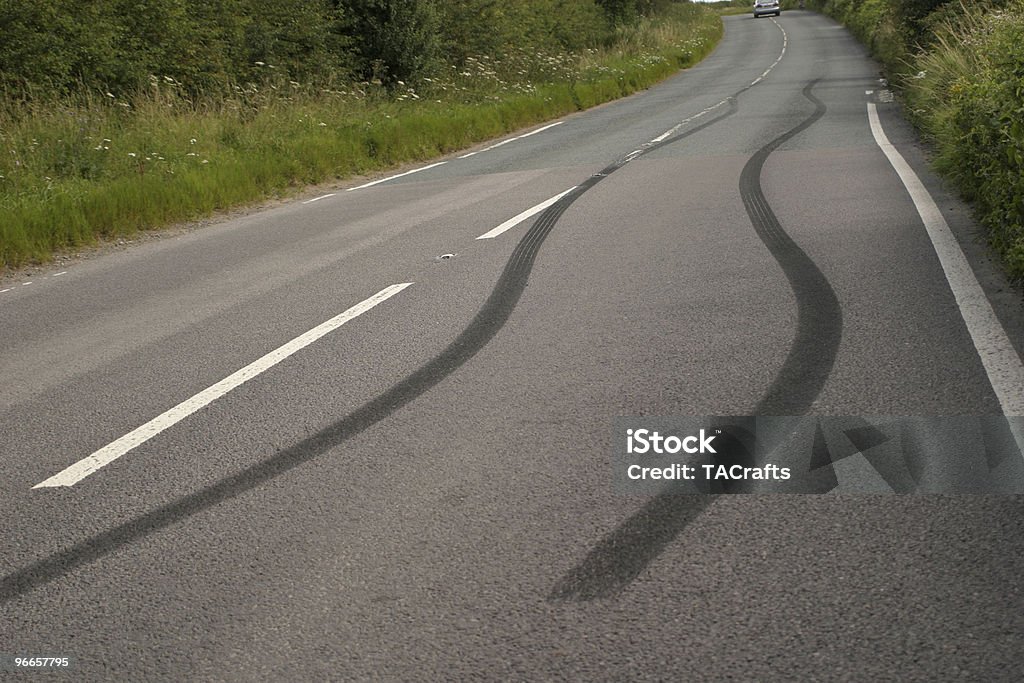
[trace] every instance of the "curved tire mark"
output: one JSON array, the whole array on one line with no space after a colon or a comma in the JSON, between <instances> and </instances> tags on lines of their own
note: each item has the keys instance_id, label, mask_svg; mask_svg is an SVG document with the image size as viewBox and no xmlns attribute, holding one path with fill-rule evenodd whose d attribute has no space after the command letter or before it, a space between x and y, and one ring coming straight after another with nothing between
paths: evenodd
<instances>
[{"instance_id":1,"label":"curved tire mark","mask_svg":"<svg viewBox=\"0 0 1024 683\"><path fill-rule=\"evenodd\" d=\"M819 120L827 110L825 104L812 94L816 79L803 88L803 95L816 105L815 112L799 125L767 144L750 159L741 173L740 190L746 210L759 237L779 264L790 284L798 306L798 320L796 334L788 355L781 369L754 410L755 415L800 415L807 411L824 386L838 353L842 330L842 312L835 293L827 279L814 262L785 232L763 194L760 178L764 163L775 149Z\"/></svg>"},{"instance_id":2,"label":"curved tire mark","mask_svg":"<svg viewBox=\"0 0 1024 683\"><path fill-rule=\"evenodd\" d=\"M754 410L755 415L800 415L806 412L823 387L836 358L842 331L842 317L839 303L830 284L817 266L783 229L763 194L759 178L765 161L775 149L819 120L827 110L825 104L813 95L814 79L803 90L803 95L815 105L815 112L798 125L770 142L753 155L741 172L740 190L746 210L756 232L784 272L797 299L798 319L796 335L784 364ZM711 495L681 494L670 488L656 496L609 534L574 568L560 579L547 598L552 601L583 601L611 597L621 592L695 519L716 499Z\"/></svg>"},{"instance_id":3,"label":"curved tire mark","mask_svg":"<svg viewBox=\"0 0 1024 683\"><path fill-rule=\"evenodd\" d=\"M384 419L431 389L472 358L493 338L509 319L525 288L536 257L543 243L563 213L573 202L606 177L642 155L695 134L735 113L737 109L735 97L730 98L728 111L685 132L621 158L590 177L571 192L541 213L517 245L487 300L466 328L442 352L382 394L315 434L242 471L39 560L0 579L0 605L59 578L142 538L253 489L290 470L323 454Z\"/></svg>"}]
</instances>

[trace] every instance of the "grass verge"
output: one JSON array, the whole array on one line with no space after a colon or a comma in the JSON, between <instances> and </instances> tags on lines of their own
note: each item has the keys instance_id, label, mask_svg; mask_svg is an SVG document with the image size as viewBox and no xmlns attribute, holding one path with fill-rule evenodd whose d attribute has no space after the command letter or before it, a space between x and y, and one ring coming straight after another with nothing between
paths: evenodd
<instances>
[{"instance_id":1,"label":"grass verge","mask_svg":"<svg viewBox=\"0 0 1024 683\"><path fill-rule=\"evenodd\" d=\"M821 9L846 24L885 66L891 82L898 88L910 118L934 147L934 166L969 201L1011 280L1024 283L1024 0L954 1L939 5L933 12L913 19L913 32L899 9L907 4L886 0L826 0Z\"/></svg>"},{"instance_id":2,"label":"grass verge","mask_svg":"<svg viewBox=\"0 0 1024 683\"><path fill-rule=\"evenodd\" d=\"M693 4L679 4L665 14L618 30L612 47L575 54L510 54L501 60L475 59L418 89L385 90L378 82L305 84L273 78L214 97L190 99L173 79L152 79L150 90L123 100L104 93L86 93L54 102L7 102L0 111L0 268L48 261L52 253L200 217L257 200L287 195L301 186L371 172L406 162L425 160L527 126L631 94L703 59L722 37L721 21L715 13Z\"/></svg>"},{"instance_id":3,"label":"grass verge","mask_svg":"<svg viewBox=\"0 0 1024 683\"><path fill-rule=\"evenodd\" d=\"M935 168L954 183L965 198L971 201L993 247L1002 257L1008 274L1018 282L1024 282L1024 2L1018 1L1001 8L962 4L959 12L945 14L936 25L933 43L912 57L913 72L903 78L903 90L910 114L935 145Z\"/></svg>"}]
</instances>

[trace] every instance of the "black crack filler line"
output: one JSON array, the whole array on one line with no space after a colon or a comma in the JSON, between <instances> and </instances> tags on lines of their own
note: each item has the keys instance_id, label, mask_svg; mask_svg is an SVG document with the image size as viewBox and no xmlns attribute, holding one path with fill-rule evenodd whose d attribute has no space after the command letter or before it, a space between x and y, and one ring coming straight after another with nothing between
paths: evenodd
<instances>
[{"instance_id":1,"label":"black crack filler line","mask_svg":"<svg viewBox=\"0 0 1024 683\"><path fill-rule=\"evenodd\" d=\"M738 110L733 96L728 111L702 124L656 144L648 145L620 159L593 175L542 213L517 245L489 297L470 323L441 353L382 394L315 434L242 471L39 560L0 579L0 603L4 603L112 553L142 538L253 489L294 468L323 454L377 423L428 391L469 360L491 340L509 319L524 290L539 249L561 216L575 200L606 177L642 155L690 136L734 114Z\"/></svg>"},{"instance_id":2,"label":"black crack filler line","mask_svg":"<svg viewBox=\"0 0 1024 683\"><path fill-rule=\"evenodd\" d=\"M797 126L768 143L752 156L741 172L739 187L746 210L757 234L779 264L790 284L798 305L797 331L785 362L754 410L754 415L803 415L822 389L835 361L842 333L842 315L838 300L829 282L817 266L783 229L763 194L760 178L765 161L774 150L818 121L826 113L826 105L811 93L817 79L804 86L803 95L815 105L815 112ZM612 597L624 590L673 540L716 499L713 495L682 495L669 488L655 497L599 542L579 564L559 580L547 598L553 601L584 601ZM721 453L721 465L744 454L743 448Z\"/></svg>"}]
</instances>

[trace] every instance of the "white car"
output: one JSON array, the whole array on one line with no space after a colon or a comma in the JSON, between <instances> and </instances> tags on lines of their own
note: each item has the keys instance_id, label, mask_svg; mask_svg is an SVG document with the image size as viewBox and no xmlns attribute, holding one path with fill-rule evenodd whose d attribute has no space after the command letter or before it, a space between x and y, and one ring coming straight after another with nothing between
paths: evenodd
<instances>
[{"instance_id":1,"label":"white car","mask_svg":"<svg viewBox=\"0 0 1024 683\"><path fill-rule=\"evenodd\" d=\"M755 18L759 18L760 16L773 14L776 16L780 16L781 12L779 0L755 0L753 8L753 14Z\"/></svg>"}]
</instances>

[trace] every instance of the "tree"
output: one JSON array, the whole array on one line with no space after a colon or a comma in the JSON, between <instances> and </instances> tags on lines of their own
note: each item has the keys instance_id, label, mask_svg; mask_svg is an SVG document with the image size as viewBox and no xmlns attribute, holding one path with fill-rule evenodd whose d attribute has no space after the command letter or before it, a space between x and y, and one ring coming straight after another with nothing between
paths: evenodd
<instances>
[{"instance_id":1,"label":"tree","mask_svg":"<svg viewBox=\"0 0 1024 683\"><path fill-rule=\"evenodd\" d=\"M364 77L377 77L387 84L393 84L398 81L416 83L437 69L441 52L441 42L439 34L439 13L432 0L366 0L355 2L346 7L352 22L354 45L359 58L359 67Z\"/></svg>"}]
</instances>

